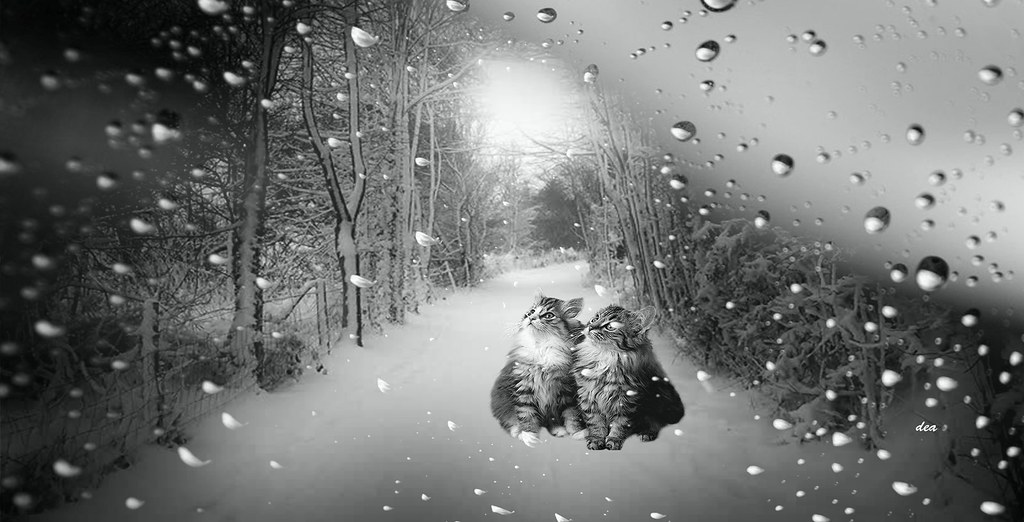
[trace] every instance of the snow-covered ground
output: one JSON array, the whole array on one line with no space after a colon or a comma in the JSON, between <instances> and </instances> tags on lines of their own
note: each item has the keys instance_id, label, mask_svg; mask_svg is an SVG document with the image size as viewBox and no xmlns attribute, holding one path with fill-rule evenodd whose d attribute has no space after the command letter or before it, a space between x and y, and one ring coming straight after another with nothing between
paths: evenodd
<instances>
[{"instance_id":1,"label":"snow-covered ground","mask_svg":"<svg viewBox=\"0 0 1024 522\"><path fill-rule=\"evenodd\" d=\"M669 342L656 340L658 354L686 404L686 417L651 444L630 438L621 452L588 452L583 441L550 438L533 450L503 433L489 413L489 390L509 348L511 326L528 307L537 287L558 298L585 297L584 320L608 302L580 284L586 268L569 264L509 274L436 303L382 337L368 338L364 349L346 346L334 349L327 377L309 372L300 383L281 392L250 397L229 404L225 410L246 426L228 430L216 414L194 426L187 449L210 464L197 468L186 465L173 450L151 446L139 452L134 468L108 476L91 499L31 518L34 522L79 521L402 521L555 520L556 514L578 521L810 521L816 513L833 521L946 520L983 520L978 496L954 484L944 484L947 491L965 491L948 506L923 460L931 457L928 435L914 434L912 426L890 426L892 458L884 461L852 444L836 448L827 443L781 445L768 417L755 418L750 396L718 379L699 383L695 366L676 357ZM893 481L913 483L919 491L906 497L893 492ZM135 510L125 506L129 496L145 502ZM764 469L763 474L748 474L750 465ZM382 393L378 378L391 386ZM512 512L503 516L491 506Z\"/></svg>"}]
</instances>

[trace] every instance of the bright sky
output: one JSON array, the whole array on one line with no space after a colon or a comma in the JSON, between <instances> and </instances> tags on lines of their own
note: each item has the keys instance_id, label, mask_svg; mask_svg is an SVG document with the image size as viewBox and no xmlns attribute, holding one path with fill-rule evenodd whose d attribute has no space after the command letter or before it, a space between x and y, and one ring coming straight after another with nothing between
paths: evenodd
<instances>
[{"instance_id":1,"label":"bright sky","mask_svg":"<svg viewBox=\"0 0 1024 522\"><path fill-rule=\"evenodd\" d=\"M521 153L538 149L533 140L546 143L558 142L572 126L571 119L572 112L570 95L561 72L541 60L531 61L517 61L495 60L484 62L483 66L488 79L478 100L483 116L486 120L489 140L496 149Z\"/></svg>"}]
</instances>

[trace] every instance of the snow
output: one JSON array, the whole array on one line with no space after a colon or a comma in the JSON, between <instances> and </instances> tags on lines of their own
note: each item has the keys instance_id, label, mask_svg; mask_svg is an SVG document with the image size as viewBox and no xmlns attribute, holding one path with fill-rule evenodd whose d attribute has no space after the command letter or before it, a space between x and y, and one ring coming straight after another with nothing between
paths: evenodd
<instances>
[{"instance_id":1,"label":"snow","mask_svg":"<svg viewBox=\"0 0 1024 522\"><path fill-rule=\"evenodd\" d=\"M930 454L920 440L937 435L915 433L911 426L890 426L891 460L874 459L856 443L836 447L823 442L780 445L768 411L755 421L749 394L679 358L665 339L655 339L658 355L686 404L686 417L650 444L631 437L620 452L588 451L584 442L542 435L542 443L532 450L502 431L489 412L489 389L502 365L510 342L509 327L529 305L536 287L559 298L585 297L583 320L610 302L581 281L581 273L571 264L509 274L435 303L385 335L366 338L366 347L340 346L327 361L330 375L309 374L298 384L278 392L239 399L192 427L186 451L211 462L199 468L186 465L175 451L153 446L139 450L134 467L107 477L90 499L27 519L42 522L93 520L169 522L199 520L405 521L550 520L555 516L580 520L637 521L662 513L665 521L810 520L817 514L839 522L855 511L858 520L904 520L911 516L945 520L960 508L963 520L977 518L982 498L966 494L948 507L942 496L923 459ZM893 491L894 481L916 485L918 491L903 498ZM947 480L946 490L965 491L967 487ZM846 469L841 475L832 472L833 462ZM379 386L384 379L391 386L386 394ZM753 465L763 473L747 474Z\"/></svg>"}]
</instances>

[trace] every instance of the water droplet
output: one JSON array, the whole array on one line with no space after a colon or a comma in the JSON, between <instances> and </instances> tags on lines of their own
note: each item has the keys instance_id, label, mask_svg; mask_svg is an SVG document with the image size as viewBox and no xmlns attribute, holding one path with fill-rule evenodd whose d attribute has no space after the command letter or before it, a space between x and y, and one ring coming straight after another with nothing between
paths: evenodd
<instances>
[{"instance_id":1,"label":"water droplet","mask_svg":"<svg viewBox=\"0 0 1024 522\"><path fill-rule=\"evenodd\" d=\"M976 326L979 322L980 316L980 312L977 308L973 308L968 310L963 314L961 318L961 322L964 326L969 328Z\"/></svg>"},{"instance_id":2,"label":"water droplet","mask_svg":"<svg viewBox=\"0 0 1024 522\"><path fill-rule=\"evenodd\" d=\"M810 45L808 49L809 53L814 56L821 56L826 53L827 49L826 43L822 40L814 40Z\"/></svg>"},{"instance_id":3,"label":"water droplet","mask_svg":"<svg viewBox=\"0 0 1024 522\"><path fill-rule=\"evenodd\" d=\"M935 198L930 194L926 193L922 193L915 198L915 206L920 209L925 210L933 208L935 204Z\"/></svg>"},{"instance_id":4,"label":"water droplet","mask_svg":"<svg viewBox=\"0 0 1024 522\"><path fill-rule=\"evenodd\" d=\"M783 177L789 175L794 167L794 161L791 156L784 154L778 154L773 159L771 163L771 170L776 174Z\"/></svg>"},{"instance_id":5,"label":"water droplet","mask_svg":"<svg viewBox=\"0 0 1024 522\"><path fill-rule=\"evenodd\" d=\"M906 132L906 138L909 144L916 146L921 144L924 140L925 134L923 129L920 125L914 124L909 126Z\"/></svg>"},{"instance_id":6,"label":"water droplet","mask_svg":"<svg viewBox=\"0 0 1024 522\"><path fill-rule=\"evenodd\" d=\"M866 213L864 220L864 227L867 232L871 234L880 233L887 229L890 224L891 219L891 215L888 209L884 207L879 206L873 208Z\"/></svg>"},{"instance_id":7,"label":"water droplet","mask_svg":"<svg viewBox=\"0 0 1024 522\"><path fill-rule=\"evenodd\" d=\"M710 12L722 12L727 11L735 6L738 0L701 0L702 5Z\"/></svg>"},{"instance_id":8,"label":"water droplet","mask_svg":"<svg viewBox=\"0 0 1024 522\"><path fill-rule=\"evenodd\" d=\"M456 12L461 12L465 10L469 7L469 1L451 0L447 0L446 5L451 11Z\"/></svg>"},{"instance_id":9,"label":"water droplet","mask_svg":"<svg viewBox=\"0 0 1024 522\"><path fill-rule=\"evenodd\" d=\"M131 218L129 221L129 225L132 231L138 234L146 235L147 234L153 234L157 230L155 226L141 219L137 218Z\"/></svg>"},{"instance_id":10,"label":"water droplet","mask_svg":"<svg viewBox=\"0 0 1024 522\"><path fill-rule=\"evenodd\" d=\"M1005 512L1005 508L1003 505L993 501L986 501L981 503L980 510L984 513L988 515L994 516L1003 514Z\"/></svg>"},{"instance_id":11,"label":"water droplet","mask_svg":"<svg viewBox=\"0 0 1024 522\"><path fill-rule=\"evenodd\" d=\"M661 23L661 29L667 31L671 30L673 27L673 23L670 21L665 21Z\"/></svg>"},{"instance_id":12,"label":"water droplet","mask_svg":"<svg viewBox=\"0 0 1024 522\"><path fill-rule=\"evenodd\" d=\"M198 0L198 7L204 12L209 15L217 15L223 13L229 9L229 5L227 2L220 0Z\"/></svg>"},{"instance_id":13,"label":"water droplet","mask_svg":"<svg viewBox=\"0 0 1024 522\"><path fill-rule=\"evenodd\" d=\"M770 224L770 213L765 210L760 210L755 217L754 222L755 226L760 229L764 228Z\"/></svg>"},{"instance_id":14,"label":"water droplet","mask_svg":"<svg viewBox=\"0 0 1024 522\"><path fill-rule=\"evenodd\" d=\"M223 412L221 417L223 425L228 429L235 430L245 426L245 424L240 422L234 417L227 412Z\"/></svg>"},{"instance_id":15,"label":"water droplet","mask_svg":"<svg viewBox=\"0 0 1024 522\"><path fill-rule=\"evenodd\" d=\"M82 470L80 467L72 465L67 461L63 459L59 459L53 463L54 472L59 476L65 478L72 478L81 474Z\"/></svg>"},{"instance_id":16,"label":"water droplet","mask_svg":"<svg viewBox=\"0 0 1024 522\"><path fill-rule=\"evenodd\" d=\"M358 27L353 26L351 30L351 37L353 41L358 47L367 48L376 45L381 40L380 36L375 36L368 32ZM350 72L345 75L347 76L354 73Z\"/></svg>"},{"instance_id":17,"label":"water droplet","mask_svg":"<svg viewBox=\"0 0 1024 522\"><path fill-rule=\"evenodd\" d=\"M555 20L557 16L557 12L555 9L548 7L550 8L543 8L538 11L536 15L537 19L543 23L549 23Z\"/></svg>"},{"instance_id":18,"label":"water droplet","mask_svg":"<svg viewBox=\"0 0 1024 522\"><path fill-rule=\"evenodd\" d=\"M907 266L899 262L890 269L890 277L893 282L898 283L904 281L909 274L909 271Z\"/></svg>"},{"instance_id":19,"label":"water droplet","mask_svg":"<svg viewBox=\"0 0 1024 522\"><path fill-rule=\"evenodd\" d=\"M917 268L916 275L916 282L921 289L928 292L934 291L940 288L948 281L949 275L949 267L945 260L936 256L927 256L921 260Z\"/></svg>"},{"instance_id":20,"label":"water droplet","mask_svg":"<svg viewBox=\"0 0 1024 522\"><path fill-rule=\"evenodd\" d=\"M882 372L881 380L882 384L887 387L892 387L899 383L902 379L902 375L898 372L891 370L887 369Z\"/></svg>"},{"instance_id":21,"label":"water droplet","mask_svg":"<svg viewBox=\"0 0 1024 522\"><path fill-rule=\"evenodd\" d=\"M1015 108L1008 113L1007 120L1008 124L1014 127L1021 127L1024 123L1024 109L1019 108Z\"/></svg>"},{"instance_id":22,"label":"water droplet","mask_svg":"<svg viewBox=\"0 0 1024 522\"><path fill-rule=\"evenodd\" d=\"M1003 73L1001 67L990 65L980 69L977 74L979 79L980 80L987 85L996 85L1003 79Z\"/></svg>"},{"instance_id":23,"label":"water droplet","mask_svg":"<svg viewBox=\"0 0 1024 522\"><path fill-rule=\"evenodd\" d=\"M245 77L235 73L231 71L224 71L223 76L224 80L230 85L234 87L239 87L245 84L247 80Z\"/></svg>"},{"instance_id":24,"label":"water droplet","mask_svg":"<svg viewBox=\"0 0 1024 522\"><path fill-rule=\"evenodd\" d=\"M902 496L908 496L913 494L917 492L917 488L914 486L905 482L897 481L892 484L893 490L898 494Z\"/></svg>"},{"instance_id":25,"label":"water droplet","mask_svg":"<svg viewBox=\"0 0 1024 522\"><path fill-rule=\"evenodd\" d=\"M514 512L501 507L495 505L491 505L491 510L495 513L501 515L506 515L513 514Z\"/></svg>"},{"instance_id":26,"label":"water droplet","mask_svg":"<svg viewBox=\"0 0 1024 522\"><path fill-rule=\"evenodd\" d=\"M179 458L187 465L191 467L201 467L210 463L210 460L202 460L195 456L189 449L184 446L179 446L177 450Z\"/></svg>"},{"instance_id":27,"label":"water droplet","mask_svg":"<svg viewBox=\"0 0 1024 522\"><path fill-rule=\"evenodd\" d=\"M680 141L684 142L689 140L696 134L696 127L691 121L679 121L670 130L673 137Z\"/></svg>"},{"instance_id":28,"label":"water droplet","mask_svg":"<svg viewBox=\"0 0 1024 522\"><path fill-rule=\"evenodd\" d=\"M698 61L705 62L709 62L715 59L718 55L720 51L720 46L716 41L708 40L698 46L695 52L695 55Z\"/></svg>"}]
</instances>

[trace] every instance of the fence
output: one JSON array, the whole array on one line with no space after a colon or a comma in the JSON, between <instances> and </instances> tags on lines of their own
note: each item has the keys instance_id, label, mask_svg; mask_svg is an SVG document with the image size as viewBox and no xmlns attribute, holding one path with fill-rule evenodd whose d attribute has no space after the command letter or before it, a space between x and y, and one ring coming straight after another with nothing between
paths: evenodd
<instances>
[{"instance_id":1,"label":"fence","mask_svg":"<svg viewBox=\"0 0 1024 522\"><path fill-rule=\"evenodd\" d=\"M324 280L310 281L297 291L266 300L264 332L265 358L259 383L254 375L255 362L249 354L232 353L229 346L250 346L251 342L233 343L209 334L190 334L166 329L159 303L153 299L140 304L142 318L131 332L131 348L111 357L86 360L75 354L79 346L47 347L44 339L40 347L55 357L46 387L32 397L6 398L0 424L0 471L4 477L1 499L4 515L44 510L58 503L85 497L106 473L131 466L131 452L150 441L172 447L184 443L186 428L236 398L261 388L268 391L297 378L307 369L326 372L322 359L341 339L341 287L331 288Z\"/></svg>"}]
</instances>

